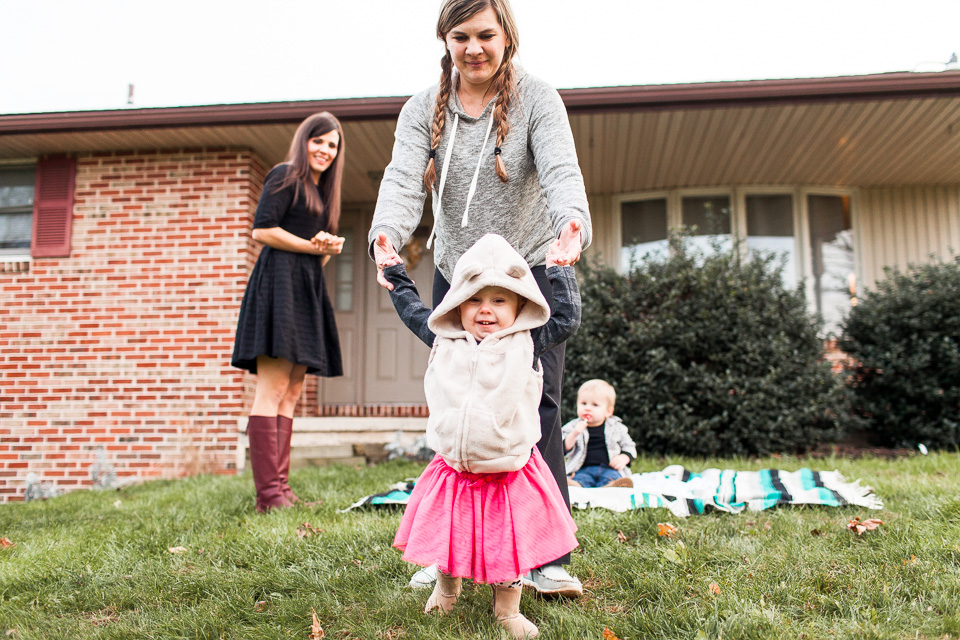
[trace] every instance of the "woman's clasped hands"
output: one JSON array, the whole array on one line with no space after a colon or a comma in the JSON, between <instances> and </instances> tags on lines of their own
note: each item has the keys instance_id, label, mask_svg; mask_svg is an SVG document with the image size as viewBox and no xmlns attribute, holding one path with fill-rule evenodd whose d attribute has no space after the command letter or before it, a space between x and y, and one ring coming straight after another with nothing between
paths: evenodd
<instances>
[{"instance_id":1,"label":"woman's clasped hands","mask_svg":"<svg viewBox=\"0 0 960 640\"><path fill-rule=\"evenodd\" d=\"M345 238L331 234L325 231L321 231L311 238L311 243L319 254L326 255L336 255L341 253Z\"/></svg>"}]
</instances>

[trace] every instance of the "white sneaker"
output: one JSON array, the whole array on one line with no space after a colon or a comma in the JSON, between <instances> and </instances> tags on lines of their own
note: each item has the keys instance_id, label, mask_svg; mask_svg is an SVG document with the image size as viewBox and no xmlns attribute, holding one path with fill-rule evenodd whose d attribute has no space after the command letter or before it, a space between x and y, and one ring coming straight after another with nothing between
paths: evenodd
<instances>
[{"instance_id":1,"label":"white sneaker","mask_svg":"<svg viewBox=\"0 0 960 640\"><path fill-rule=\"evenodd\" d=\"M574 598L581 596L583 592L582 584L578 579L570 575L562 565L547 565L534 569L520 578L524 586L533 587L540 595L553 595Z\"/></svg>"},{"instance_id":2,"label":"white sneaker","mask_svg":"<svg viewBox=\"0 0 960 640\"><path fill-rule=\"evenodd\" d=\"M431 589L435 586L437 579L437 565L435 564L428 567L423 568L417 571L412 577L408 585L414 589Z\"/></svg>"}]
</instances>

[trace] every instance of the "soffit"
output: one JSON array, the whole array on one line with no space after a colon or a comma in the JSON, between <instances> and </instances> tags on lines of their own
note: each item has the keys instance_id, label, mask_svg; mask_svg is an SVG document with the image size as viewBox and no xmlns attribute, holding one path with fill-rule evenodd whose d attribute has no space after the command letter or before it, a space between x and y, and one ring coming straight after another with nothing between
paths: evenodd
<instances>
[{"instance_id":1,"label":"soffit","mask_svg":"<svg viewBox=\"0 0 960 640\"><path fill-rule=\"evenodd\" d=\"M689 187L808 184L845 187L957 184L960 180L960 71L941 74L898 74L850 78L567 90L560 92L567 106L588 193L606 194ZM344 199L351 202L370 202L376 199L378 177L390 159L395 122L404 98L391 98L110 112L0 116L0 160L37 157L45 154L156 149L209 148L251 149L269 166L281 161L298 122L311 112L328 109L342 117L346 143Z\"/></svg>"},{"instance_id":2,"label":"soffit","mask_svg":"<svg viewBox=\"0 0 960 640\"><path fill-rule=\"evenodd\" d=\"M858 187L960 184L960 97L800 104L572 115L571 123L584 176L590 194L608 194L657 189L735 185L772 185L805 184L845 187Z\"/></svg>"}]
</instances>

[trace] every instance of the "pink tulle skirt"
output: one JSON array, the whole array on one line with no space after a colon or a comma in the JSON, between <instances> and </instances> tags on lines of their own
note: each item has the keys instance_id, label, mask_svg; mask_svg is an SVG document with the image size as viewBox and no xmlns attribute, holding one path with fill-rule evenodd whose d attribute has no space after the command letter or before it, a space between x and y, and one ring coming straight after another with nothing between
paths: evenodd
<instances>
[{"instance_id":1,"label":"pink tulle skirt","mask_svg":"<svg viewBox=\"0 0 960 640\"><path fill-rule=\"evenodd\" d=\"M405 510L393 545L404 551L403 560L423 566L438 564L440 571L455 577L473 578L476 582L491 583L512 580L532 569L550 562L572 550L578 545L575 535L576 527L552 474L535 447L529 462L519 471L488 474L459 473L449 467L438 454L418 478Z\"/></svg>"}]
</instances>

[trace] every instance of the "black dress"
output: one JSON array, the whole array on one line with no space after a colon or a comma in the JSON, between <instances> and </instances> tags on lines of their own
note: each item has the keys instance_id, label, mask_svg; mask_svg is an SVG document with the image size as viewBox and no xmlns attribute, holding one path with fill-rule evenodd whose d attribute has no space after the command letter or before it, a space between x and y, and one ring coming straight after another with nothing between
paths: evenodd
<instances>
[{"instance_id":1,"label":"black dress","mask_svg":"<svg viewBox=\"0 0 960 640\"><path fill-rule=\"evenodd\" d=\"M266 246L262 250L249 279L241 306L231 365L257 373L256 358L260 355L284 359L307 367L307 373L328 377L342 375L342 358L333 308L326 290L321 262L323 256L279 250ZM266 178L255 216L253 229L278 227L307 240L326 227L326 215L317 216L308 210L302 192L293 206L294 185L276 193L276 188L286 173L289 165L281 164L271 170Z\"/></svg>"}]
</instances>

